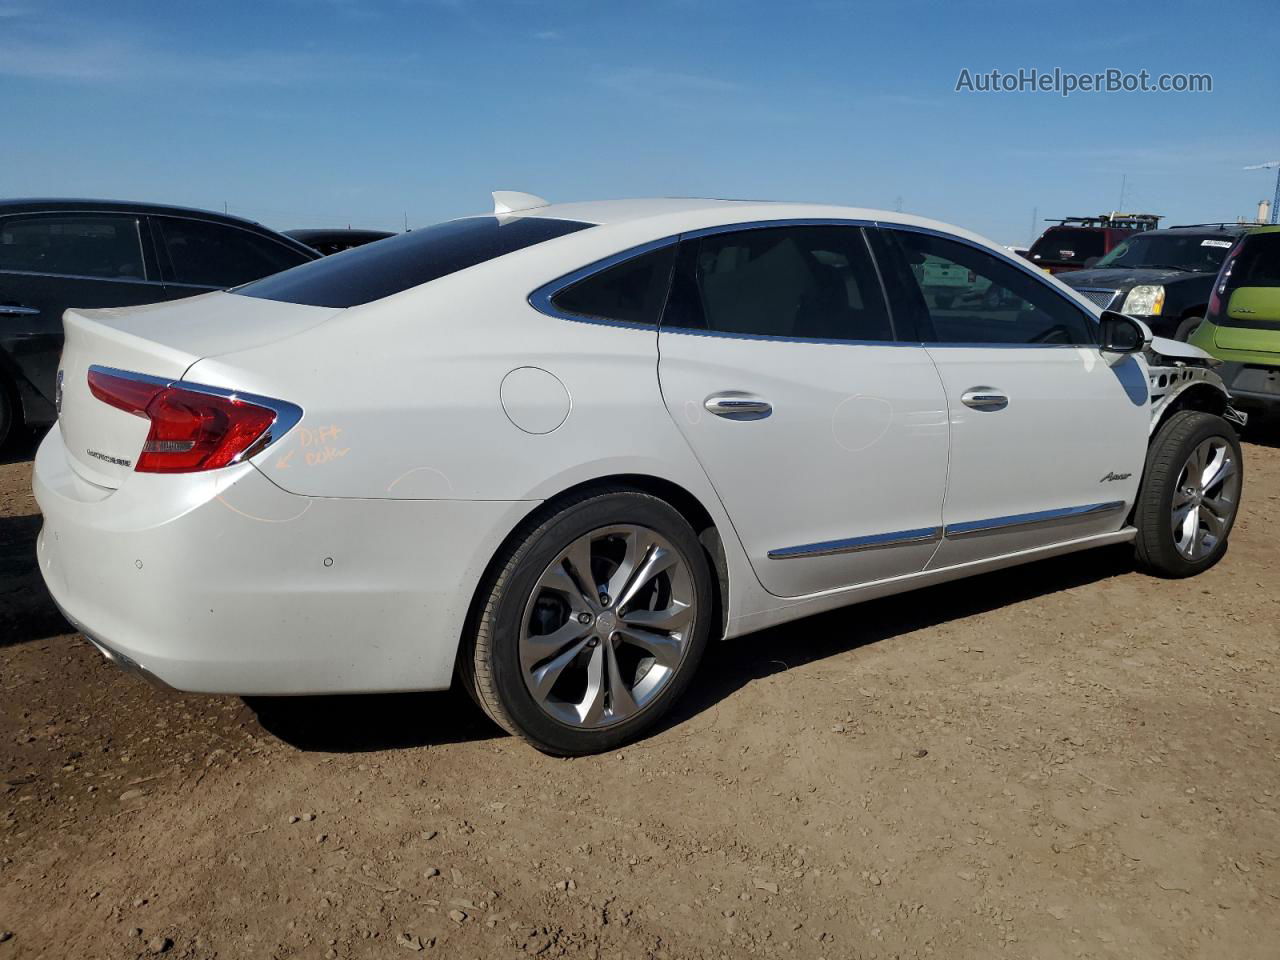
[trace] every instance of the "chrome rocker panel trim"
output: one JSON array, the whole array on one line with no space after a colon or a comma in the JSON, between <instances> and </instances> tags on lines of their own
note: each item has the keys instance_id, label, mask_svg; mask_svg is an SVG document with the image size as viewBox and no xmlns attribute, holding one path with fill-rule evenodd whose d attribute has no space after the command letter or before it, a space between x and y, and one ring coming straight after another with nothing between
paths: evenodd
<instances>
[{"instance_id":1,"label":"chrome rocker panel trim","mask_svg":"<svg viewBox=\"0 0 1280 960\"><path fill-rule=\"evenodd\" d=\"M936 542L942 538L942 528L934 527L814 543L770 550L767 555L769 559L785 559L829 556L913 544Z\"/></svg>"},{"instance_id":2,"label":"chrome rocker panel trim","mask_svg":"<svg viewBox=\"0 0 1280 960\"><path fill-rule=\"evenodd\" d=\"M1124 501L1113 501L951 524L944 527L924 528L773 549L768 552L768 558L777 560L829 556L882 548L933 542L946 538L952 540L1039 527L1067 524L1122 511L1126 505Z\"/></svg>"}]
</instances>

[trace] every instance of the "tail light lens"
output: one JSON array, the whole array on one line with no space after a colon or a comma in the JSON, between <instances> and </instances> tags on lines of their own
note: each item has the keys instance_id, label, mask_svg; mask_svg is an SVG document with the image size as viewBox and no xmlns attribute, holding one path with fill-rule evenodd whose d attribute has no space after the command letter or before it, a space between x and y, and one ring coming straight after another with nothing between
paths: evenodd
<instances>
[{"instance_id":1,"label":"tail light lens","mask_svg":"<svg viewBox=\"0 0 1280 960\"><path fill-rule=\"evenodd\" d=\"M1234 264L1244 245L1245 241L1242 237L1228 253L1224 261L1211 293L1206 313L1206 319L1214 323L1222 312L1222 298L1225 294L1229 283Z\"/></svg>"},{"instance_id":2,"label":"tail light lens","mask_svg":"<svg viewBox=\"0 0 1280 960\"><path fill-rule=\"evenodd\" d=\"M136 472L175 473L205 471L225 467L273 440L268 431L287 412L292 425L300 411L292 405L257 397L244 397L219 390L93 367L88 374L89 390L99 400L150 422L150 429L135 465Z\"/></svg>"}]
</instances>

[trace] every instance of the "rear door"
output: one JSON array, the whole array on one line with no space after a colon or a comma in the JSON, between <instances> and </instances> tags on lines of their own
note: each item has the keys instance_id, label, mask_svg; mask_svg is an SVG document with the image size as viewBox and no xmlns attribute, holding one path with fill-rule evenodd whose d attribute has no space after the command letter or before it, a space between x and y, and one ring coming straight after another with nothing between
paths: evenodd
<instances>
[{"instance_id":1,"label":"rear door","mask_svg":"<svg viewBox=\"0 0 1280 960\"><path fill-rule=\"evenodd\" d=\"M125 213L49 212L0 217L0 346L6 355L7 375L24 379L51 404L55 401L58 360L63 344L62 312L73 307L93 308L145 304L167 298L147 246L142 217Z\"/></svg>"},{"instance_id":2,"label":"rear door","mask_svg":"<svg viewBox=\"0 0 1280 960\"><path fill-rule=\"evenodd\" d=\"M264 235L232 225L174 216L151 216L151 222L166 284L173 297L182 297L236 286L280 272L316 258Z\"/></svg>"},{"instance_id":3,"label":"rear door","mask_svg":"<svg viewBox=\"0 0 1280 960\"><path fill-rule=\"evenodd\" d=\"M1150 416L1145 365L1136 355L1106 358L1097 347L1093 316L1041 277L979 246L927 232L880 229L874 239L897 312L912 313L944 384L951 439L949 474L943 516L945 535L930 569L978 560L1120 529L1132 505L1144 464ZM930 277L962 268L969 279L964 288L931 285Z\"/></svg>"},{"instance_id":4,"label":"rear door","mask_svg":"<svg viewBox=\"0 0 1280 960\"><path fill-rule=\"evenodd\" d=\"M659 336L659 375L665 404L719 494L764 588L778 596L797 596L920 571L932 555L939 535L947 456L945 407L941 384L928 352L893 322L861 227L811 224L777 226L763 225L683 238Z\"/></svg>"}]
</instances>

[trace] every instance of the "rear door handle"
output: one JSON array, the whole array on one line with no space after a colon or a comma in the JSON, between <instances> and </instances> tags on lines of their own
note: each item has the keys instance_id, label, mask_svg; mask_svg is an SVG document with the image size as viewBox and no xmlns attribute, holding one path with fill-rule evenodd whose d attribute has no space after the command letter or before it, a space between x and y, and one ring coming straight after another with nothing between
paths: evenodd
<instances>
[{"instance_id":1,"label":"rear door handle","mask_svg":"<svg viewBox=\"0 0 1280 960\"><path fill-rule=\"evenodd\" d=\"M704 402L705 408L715 415L729 419L743 421L758 420L768 417L773 410L770 403L758 397L740 392L724 392L710 395Z\"/></svg>"},{"instance_id":2,"label":"rear door handle","mask_svg":"<svg viewBox=\"0 0 1280 960\"><path fill-rule=\"evenodd\" d=\"M0 315L7 316L32 316L40 314L41 310L28 306L7 304L0 304Z\"/></svg>"},{"instance_id":3,"label":"rear door handle","mask_svg":"<svg viewBox=\"0 0 1280 960\"><path fill-rule=\"evenodd\" d=\"M979 386L970 389L962 395L961 400L965 405L975 409L988 410L998 410L1007 407L1009 402L1008 396L995 387Z\"/></svg>"}]
</instances>

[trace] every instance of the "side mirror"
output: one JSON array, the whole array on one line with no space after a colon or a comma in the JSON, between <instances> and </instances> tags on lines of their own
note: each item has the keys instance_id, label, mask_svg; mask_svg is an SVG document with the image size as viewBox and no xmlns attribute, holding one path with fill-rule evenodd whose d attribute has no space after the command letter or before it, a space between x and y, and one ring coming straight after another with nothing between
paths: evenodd
<instances>
[{"instance_id":1,"label":"side mirror","mask_svg":"<svg viewBox=\"0 0 1280 960\"><path fill-rule=\"evenodd\" d=\"M1102 351L1121 354L1139 353L1151 341L1151 332L1144 324L1126 315L1110 310L1104 310L1101 315L1100 326L1099 346Z\"/></svg>"},{"instance_id":2,"label":"side mirror","mask_svg":"<svg viewBox=\"0 0 1280 960\"><path fill-rule=\"evenodd\" d=\"M1090 269L1096 265L1100 258L1097 256L1091 256L1084 261L1083 268L1086 269Z\"/></svg>"}]
</instances>

